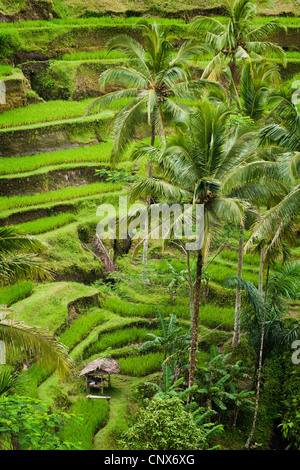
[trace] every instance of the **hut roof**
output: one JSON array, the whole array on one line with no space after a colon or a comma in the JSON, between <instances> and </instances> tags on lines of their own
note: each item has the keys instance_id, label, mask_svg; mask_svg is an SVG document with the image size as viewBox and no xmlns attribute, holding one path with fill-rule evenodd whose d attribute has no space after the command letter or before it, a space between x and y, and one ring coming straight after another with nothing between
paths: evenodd
<instances>
[{"instance_id":1,"label":"hut roof","mask_svg":"<svg viewBox=\"0 0 300 470\"><path fill-rule=\"evenodd\" d=\"M101 372L109 374L116 374L120 372L120 367L118 363L114 359L110 358L105 358L99 357L99 358L91 362L80 372L79 376L90 374L98 372Z\"/></svg>"}]
</instances>

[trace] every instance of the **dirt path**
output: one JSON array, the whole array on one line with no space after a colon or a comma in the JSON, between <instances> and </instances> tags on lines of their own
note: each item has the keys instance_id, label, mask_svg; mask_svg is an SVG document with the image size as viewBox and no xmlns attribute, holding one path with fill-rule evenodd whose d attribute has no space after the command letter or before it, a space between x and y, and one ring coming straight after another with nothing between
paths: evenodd
<instances>
[{"instance_id":1,"label":"dirt path","mask_svg":"<svg viewBox=\"0 0 300 470\"><path fill-rule=\"evenodd\" d=\"M126 430L130 424L130 419L132 415L136 410L136 406L131 398L133 390L140 382L144 382L146 378L123 376L112 376L111 380L112 384L111 390L106 392L111 396L108 419L104 427L98 431L94 437L94 441L93 450L108 450L117 449L117 441L119 438L120 434Z\"/></svg>"}]
</instances>

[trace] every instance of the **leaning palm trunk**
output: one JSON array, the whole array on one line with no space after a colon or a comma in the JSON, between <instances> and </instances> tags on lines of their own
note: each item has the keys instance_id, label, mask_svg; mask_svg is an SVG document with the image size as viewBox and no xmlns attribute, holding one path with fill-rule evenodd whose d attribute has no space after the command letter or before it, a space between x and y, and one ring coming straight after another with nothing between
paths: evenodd
<instances>
[{"instance_id":1,"label":"leaning palm trunk","mask_svg":"<svg viewBox=\"0 0 300 470\"><path fill-rule=\"evenodd\" d=\"M260 348L259 353L259 357L258 372L256 392L255 403L255 408L253 421L251 430L248 438L246 442L245 447L248 449L250 446L255 428L257 419L258 410L261 379L263 353L264 334L267 304L268 283L269 275L269 270L270 266L268 263L266 278L266 282L265 295L263 313L261 332Z\"/></svg>"},{"instance_id":2,"label":"leaning palm trunk","mask_svg":"<svg viewBox=\"0 0 300 470\"><path fill-rule=\"evenodd\" d=\"M236 288L236 294L235 315L234 330L232 342L232 347L236 347L240 341L240 320L241 298L241 287L239 282ZM240 280L242 275L243 259L244 236L244 226L242 222L241 225L239 241L238 262L238 266L237 275Z\"/></svg>"},{"instance_id":3,"label":"leaning palm trunk","mask_svg":"<svg viewBox=\"0 0 300 470\"><path fill-rule=\"evenodd\" d=\"M203 263L202 251L199 249L197 260L196 277L195 290L194 305L192 325L192 332L191 345L190 358L189 381L189 387L192 387L194 383L195 370L196 364L196 358L198 335L199 313L200 302L201 286L202 275ZM193 395L189 394L188 399L188 403L190 403Z\"/></svg>"}]
</instances>

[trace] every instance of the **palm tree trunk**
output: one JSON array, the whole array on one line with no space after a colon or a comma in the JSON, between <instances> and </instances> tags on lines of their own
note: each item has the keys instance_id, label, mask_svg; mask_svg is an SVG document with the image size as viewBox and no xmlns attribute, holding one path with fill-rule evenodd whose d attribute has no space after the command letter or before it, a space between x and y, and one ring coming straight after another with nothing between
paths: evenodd
<instances>
[{"instance_id":1,"label":"palm tree trunk","mask_svg":"<svg viewBox=\"0 0 300 470\"><path fill-rule=\"evenodd\" d=\"M149 279L147 279L147 270L148 248L148 239L147 237L144 241L143 246L142 268L142 281L145 282L149 282ZM151 146L155 146L155 123L152 118L151 133ZM148 167L148 178L152 178L153 176L153 168L151 160L149 158ZM151 203L151 199L150 196L147 200L148 205L152 204Z\"/></svg>"},{"instance_id":2,"label":"palm tree trunk","mask_svg":"<svg viewBox=\"0 0 300 470\"><path fill-rule=\"evenodd\" d=\"M266 283L264 303L262 323L261 331L261 335L259 355L258 373L257 382L256 394L255 401L255 408L253 421L251 430L245 446L248 449L250 446L255 428L257 419L258 410L261 379L263 353L264 332L265 328L266 311L267 305L268 282L269 278L269 271L270 265L268 264L267 268L266 279Z\"/></svg>"},{"instance_id":3,"label":"palm tree trunk","mask_svg":"<svg viewBox=\"0 0 300 470\"><path fill-rule=\"evenodd\" d=\"M191 271L190 262L190 255L188 250L186 251L187 263L188 276L189 288L189 296L190 314L190 318L191 324L193 320L194 304L194 296L193 283Z\"/></svg>"},{"instance_id":4,"label":"palm tree trunk","mask_svg":"<svg viewBox=\"0 0 300 470\"><path fill-rule=\"evenodd\" d=\"M203 256L203 266L205 266L207 265L207 261L210 249L210 235L208 232L206 239ZM202 288L202 303L203 305L206 301L208 295L209 289L209 285L208 280L207 282Z\"/></svg>"},{"instance_id":5,"label":"palm tree trunk","mask_svg":"<svg viewBox=\"0 0 300 470\"><path fill-rule=\"evenodd\" d=\"M203 263L203 259L202 252L203 251L199 250L197 260L196 276L195 291L194 306L192 326L191 350L190 355L189 381L189 387L193 386L194 382L195 369L196 365L196 357L198 337L199 312L200 302L201 286ZM188 403L190 403L192 398L192 394L189 394L188 399Z\"/></svg>"},{"instance_id":6,"label":"palm tree trunk","mask_svg":"<svg viewBox=\"0 0 300 470\"><path fill-rule=\"evenodd\" d=\"M240 340L240 320L241 298L241 288L240 283L238 283L236 289L235 317L233 337L231 347L235 347L239 344ZM238 262L238 266L237 275L240 280L242 275L243 259L244 237L244 225L242 222L241 224L239 241Z\"/></svg>"},{"instance_id":7,"label":"palm tree trunk","mask_svg":"<svg viewBox=\"0 0 300 470\"><path fill-rule=\"evenodd\" d=\"M259 274L259 278L258 289L261 293L263 290L263 278L264 260L264 246L262 246L261 249L260 257Z\"/></svg>"}]
</instances>

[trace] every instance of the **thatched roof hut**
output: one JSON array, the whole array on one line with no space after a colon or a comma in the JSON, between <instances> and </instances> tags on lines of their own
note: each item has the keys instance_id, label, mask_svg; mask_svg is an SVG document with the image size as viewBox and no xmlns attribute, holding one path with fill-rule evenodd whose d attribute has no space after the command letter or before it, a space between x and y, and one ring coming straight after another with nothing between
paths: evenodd
<instances>
[{"instance_id":1,"label":"thatched roof hut","mask_svg":"<svg viewBox=\"0 0 300 470\"><path fill-rule=\"evenodd\" d=\"M120 367L118 363L114 359L110 358L103 358L101 357L91 362L80 372L79 376L87 375L98 376L105 374L111 375L112 374L118 374L120 371Z\"/></svg>"},{"instance_id":2,"label":"thatched roof hut","mask_svg":"<svg viewBox=\"0 0 300 470\"><path fill-rule=\"evenodd\" d=\"M118 374L120 371L120 367L118 363L114 359L110 358L105 358L101 357L91 362L80 372L79 376L86 376L86 388L88 392L92 388L101 389L102 394L103 396L103 387L104 383L107 379L103 377L105 374L108 375L109 384L110 386L110 375L114 374Z\"/></svg>"}]
</instances>

